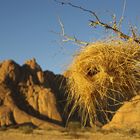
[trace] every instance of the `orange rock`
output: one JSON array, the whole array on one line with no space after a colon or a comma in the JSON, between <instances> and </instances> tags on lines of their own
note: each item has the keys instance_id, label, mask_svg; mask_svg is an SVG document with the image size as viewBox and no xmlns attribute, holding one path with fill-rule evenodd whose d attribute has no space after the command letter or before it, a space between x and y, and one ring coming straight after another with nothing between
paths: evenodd
<instances>
[{"instance_id":1,"label":"orange rock","mask_svg":"<svg viewBox=\"0 0 140 140\"><path fill-rule=\"evenodd\" d=\"M120 107L120 108L116 113L110 122L104 126L103 125L103 129L139 129L140 131L140 95L135 96L132 100L131 100L127 102L126 101L122 107Z\"/></svg>"},{"instance_id":2,"label":"orange rock","mask_svg":"<svg viewBox=\"0 0 140 140\"><path fill-rule=\"evenodd\" d=\"M2 105L4 106L0 106L0 126L6 126L10 125L14 123L14 121L12 117L12 112L10 108L6 106Z\"/></svg>"},{"instance_id":3,"label":"orange rock","mask_svg":"<svg viewBox=\"0 0 140 140\"><path fill-rule=\"evenodd\" d=\"M20 74L19 65L14 62L15 61L10 60L6 60L1 63L0 64L0 83L10 81L17 82Z\"/></svg>"},{"instance_id":4,"label":"orange rock","mask_svg":"<svg viewBox=\"0 0 140 140\"><path fill-rule=\"evenodd\" d=\"M40 66L37 64L35 59L33 57L33 59L26 61L26 63L22 66L20 66L13 61L11 60L7 60L0 63L0 126L13 124L13 122L17 124L28 123L32 123L37 126L39 127L43 127L47 126L51 127L58 126L58 124L62 124L62 118L60 112L60 107L58 103L58 98L57 98L59 94L59 86L60 82L56 82L55 80L57 76L51 72L47 72L47 76L46 77L46 72L43 72ZM12 118L13 120L10 119Z\"/></svg>"}]
</instances>

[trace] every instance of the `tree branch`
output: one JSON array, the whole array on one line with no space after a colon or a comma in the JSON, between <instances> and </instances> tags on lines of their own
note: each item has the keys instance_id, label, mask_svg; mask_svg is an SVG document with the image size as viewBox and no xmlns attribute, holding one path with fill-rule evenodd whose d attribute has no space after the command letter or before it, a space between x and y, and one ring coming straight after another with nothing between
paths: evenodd
<instances>
[{"instance_id":1,"label":"tree branch","mask_svg":"<svg viewBox=\"0 0 140 140\"><path fill-rule=\"evenodd\" d=\"M73 3L56 0L53 0L56 2L62 5L67 5L72 7L75 8L79 9L85 12L87 12L94 16L95 20L90 20L90 26L96 27L97 25L100 26L105 27L103 28L109 29L113 31L121 38L126 40L133 39L136 43L140 44L140 39L139 39L135 36L133 36L134 32L133 34L132 32L132 37L124 33L117 28L117 26L112 25L112 26L101 21L95 12L91 11L93 10L86 9L80 6L72 4Z\"/></svg>"},{"instance_id":2,"label":"tree branch","mask_svg":"<svg viewBox=\"0 0 140 140\"><path fill-rule=\"evenodd\" d=\"M58 34L63 38L62 41L65 42L71 41L79 45L83 45L86 46L90 43L88 42L87 42L80 40L75 37L67 35L65 32L65 30L64 25L59 17L58 16L58 20L61 28L61 32L59 33L52 31L50 31L56 34Z\"/></svg>"},{"instance_id":3,"label":"tree branch","mask_svg":"<svg viewBox=\"0 0 140 140\"><path fill-rule=\"evenodd\" d=\"M72 41L73 42L80 45L85 45L85 46L89 44L88 42L85 42L81 40L79 40L75 37L67 36L69 35L65 34L64 25L59 17L59 23L61 28L61 32L60 35L64 38L63 41L64 42Z\"/></svg>"}]
</instances>

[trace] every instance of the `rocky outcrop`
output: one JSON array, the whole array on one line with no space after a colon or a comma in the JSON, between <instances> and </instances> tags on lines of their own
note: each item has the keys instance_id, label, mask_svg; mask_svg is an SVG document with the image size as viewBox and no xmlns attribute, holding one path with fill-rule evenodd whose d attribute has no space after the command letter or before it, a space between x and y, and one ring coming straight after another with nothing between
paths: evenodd
<instances>
[{"instance_id":1,"label":"rocky outcrop","mask_svg":"<svg viewBox=\"0 0 140 140\"><path fill-rule=\"evenodd\" d=\"M19 65L14 62L15 61L10 60L6 60L1 63L0 64L0 83L6 83L4 82L8 83L10 81L14 83L17 83L19 79L20 75L20 69Z\"/></svg>"},{"instance_id":2,"label":"rocky outcrop","mask_svg":"<svg viewBox=\"0 0 140 140\"><path fill-rule=\"evenodd\" d=\"M0 126L9 125L13 124L12 115L12 111L9 107L2 105L4 106L0 106Z\"/></svg>"},{"instance_id":3,"label":"rocky outcrop","mask_svg":"<svg viewBox=\"0 0 140 140\"><path fill-rule=\"evenodd\" d=\"M40 66L37 64L35 59L34 59L24 62L26 63L22 66L21 66L17 64L13 61L11 60L7 60L0 63L0 126L6 125L6 126L14 124L32 123L37 126L41 127L48 126L62 125L62 123L63 123L61 114L63 110L64 106L63 102L59 103L63 98L64 95L59 93L63 91L61 91L59 86L63 76L59 75L56 75L51 72L47 71L43 72Z\"/></svg>"},{"instance_id":4,"label":"rocky outcrop","mask_svg":"<svg viewBox=\"0 0 140 140\"><path fill-rule=\"evenodd\" d=\"M110 123L109 123L104 126L103 125L103 129L109 130L114 129L131 129L140 130L140 95L138 95L136 96L129 101L124 103L125 104L121 107L120 108L116 113Z\"/></svg>"}]
</instances>

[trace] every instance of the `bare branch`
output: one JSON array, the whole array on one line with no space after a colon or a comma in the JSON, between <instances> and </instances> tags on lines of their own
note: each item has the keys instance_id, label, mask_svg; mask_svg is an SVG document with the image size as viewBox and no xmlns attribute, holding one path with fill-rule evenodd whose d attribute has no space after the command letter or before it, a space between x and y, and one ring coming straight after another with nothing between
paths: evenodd
<instances>
[{"instance_id":1,"label":"bare branch","mask_svg":"<svg viewBox=\"0 0 140 140\"><path fill-rule=\"evenodd\" d=\"M112 27L116 29L118 29L116 18L116 16L117 15L113 14L113 23Z\"/></svg>"},{"instance_id":2,"label":"bare branch","mask_svg":"<svg viewBox=\"0 0 140 140\"><path fill-rule=\"evenodd\" d=\"M85 46L89 44L89 42L84 42L86 41L79 40L75 37L69 36L66 34L65 35L64 25L59 17L58 21L59 19L60 28L61 26L61 33L60 34L64 39L61 41L66 42L71 41L77 44L81 45L85 45Z\"/></svg>"},{"instance_id":3,"label":"bare branch","mask_svg":"<svg viewBox=\"0 0 140 140\"><path fill-rule=\"evenodd\" d=\"M105 23L100 20L96 13L91 10L86 9L80 6L75 5L69 2L60 1L58 0L53 0L56 2L62 5L68 5L75 8L79 9L85 12L87 12L91 14L95 17L96 20L94 21L95 20L90 20L90 26L96 27L97 25L100 26L104 27L105 29L109 29L113 31L121 38L126 40L133 39L135 42L140 44L140 39L137 39L137 38L133 36L131 37L128 35L122 32L117 28L117 24L115 23L116 26L115 27L113 23L113 26L110 25ZM125 10L126 0L124 3L123 13L122 14L122 19L121 17L120 22L122 22L123 16ZM72 38L72 40L76 41L75 38Z\"/></svg>"},{"instance_id":4,"label":"bare branch","mask_svg":"<svg viewBox=\"0 0 140 140\"><path fill-rule=\"evenodd\" d=\"M123 33L115 27L114 27L102 22L92 21L90 21L90 25L92 26L96 24L97 25L101 26L107 29L111 29L112 30L120 36L120 38L126 39L127 40L131 38L131 37ZM137 41L137 43L138 43L138 42ZM139 43L140 43L140 42L139 41Z\"/></svg>"},{"instance_id":5,"label":"bare branch","mask_svg":"<svg viewBox=\"0 0 140 140\"><path fill-rule=\"evenodd\" d=\"M136 39L137 37L136 31L137 33L136 27L130 26L131 34L132 32L132 37Z\"/></svg>"},{"instance_id":6,"label":"bare branch","mask_svg":"<svg viewBox=\"0 0 140 140\"><path fill-rule=\"evenodd\" d=\"M87 12L91 14L95 17L97 21L100 21L98 17L95 12L94 12L91 10L86 9L80 6L75 5L69 2L65 2L57 0L53 0L56 2L62 5L68 5L75 8L79 9L85 12Z\"/></svg>"},{"instance_id":7,"label":"bare branch","mask_svg":"<svg viewBox=\"0 0 140 140\"><path fill-rule=\"evenodd\" d=\"M62 23L60 18L58 16L58 20L61 28L61 35L64 36L65 36L64 26L63 23Z\"/></svg>"},{"instance_id":8,"label":"bare branch","mask_svg":"<svg viewBox=\"0 0 140 140\"><path fill-rule=\"evenodd\" d=\"M118 25L119 29L123 21L124 17L124 15L126 7L126 0L124 0L123 8L121 17L118 23Z\"/></svg>"}]
</instances>

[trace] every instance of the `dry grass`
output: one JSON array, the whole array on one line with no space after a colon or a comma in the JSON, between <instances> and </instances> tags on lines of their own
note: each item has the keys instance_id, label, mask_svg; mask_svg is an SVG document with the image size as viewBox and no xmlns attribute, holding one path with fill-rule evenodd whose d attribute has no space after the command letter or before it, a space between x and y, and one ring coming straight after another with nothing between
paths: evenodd
<instances>
[{"instance_id":1,"label":"dry grass","mask_svg":"<svg viewBox=\"0 0 140 140\"><path fill-rule=\"evenodd\" d=\"M81 121L84 126L88 120L91 125L97 120L109 121L110 117L122 103L124 101L128 100L136 94L137 94L138 87L140 80L140 46L132 41L126 41L114 40L112 41L102 41L91 44L86 47L82 48L79 53L78 52L73 61L73 62L69 68L68 87L69 92L68 95L68 105L74 102L69 116L70 117L73 112L78 110L79 114L81 117Z\"/></svg>"}]
</instances>

